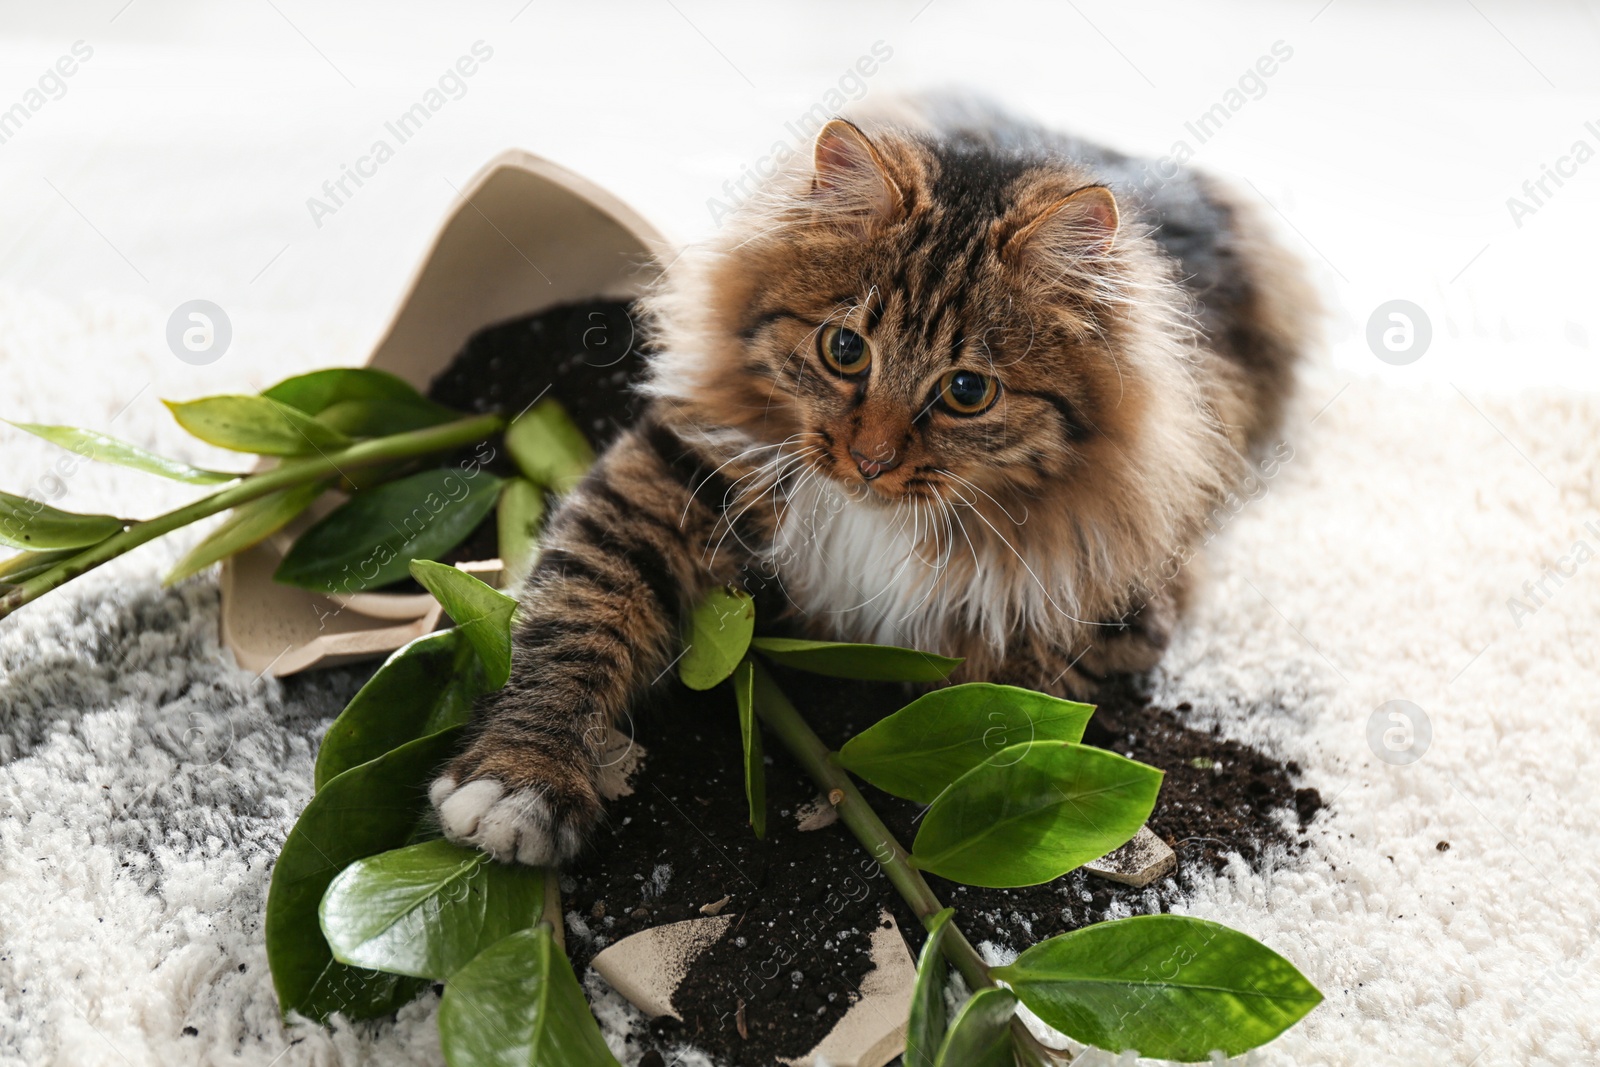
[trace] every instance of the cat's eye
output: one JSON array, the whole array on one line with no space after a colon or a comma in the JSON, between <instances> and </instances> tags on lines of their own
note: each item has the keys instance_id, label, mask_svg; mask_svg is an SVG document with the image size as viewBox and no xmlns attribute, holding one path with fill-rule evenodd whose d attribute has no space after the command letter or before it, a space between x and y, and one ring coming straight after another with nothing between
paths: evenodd
<instances>
[{"instance_id":1,"label":"cat's eye","mask_svg":"<svg viewBox=\"0 0 1600 1067\"><path fill-rule=\"evenodd\" d=\"M940 381L939 398L946 408L956 414L969 415L981 413L992 405L999 391L999 383L995 378L967 370L958 370L947 373Z\"/></svg>"},{"instance_id":2,"label":"cat's eye","mask_svg":"<svg viewBox=\"0 0 1600 1067\"><path fill-rule=\"evenodd\" d=\"M872 351L870 343L862 336L849 328L833 325L824 328L819 339L820 353L826 364L838 373L846 375L857 375L867 370L871 363Z\"/></svg>"}]
</instances>

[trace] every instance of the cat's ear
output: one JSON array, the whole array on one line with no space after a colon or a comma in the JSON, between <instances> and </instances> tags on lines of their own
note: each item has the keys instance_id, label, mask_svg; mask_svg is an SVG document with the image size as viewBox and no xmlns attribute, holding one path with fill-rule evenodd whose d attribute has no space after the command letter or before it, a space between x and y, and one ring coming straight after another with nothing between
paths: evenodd
<instances>
[{"instance_id":1,"label":"cat's ear","mask_svg":"<svg viewBox=\"0 0 1600 1067\"><path fill-rule=\"evenodd\" d=\"M817 205L842 221L868 225L890 219L898 213L903 202L900 189L889 174L881 156L863 132L850 122L834 118L823 127L815 141L812 198Z\"/></svg>"},{"instance_id":2,"label":"cat's ear","mask_svg":"<svg viewBox=\"0 0 1600 1067\"><path fill-rule=\"evenodd\" d=\"M1016 263L1029 254L1076 258L1087 255L1099 255L1109 252L1114 244L1119 221L1118 207L1111 191L1103 186L1088 186L1051 203L1028 219L1023 220L1015 231L1003 241L1000 253L1003 259Z\"/></svg>"}]
</instances>

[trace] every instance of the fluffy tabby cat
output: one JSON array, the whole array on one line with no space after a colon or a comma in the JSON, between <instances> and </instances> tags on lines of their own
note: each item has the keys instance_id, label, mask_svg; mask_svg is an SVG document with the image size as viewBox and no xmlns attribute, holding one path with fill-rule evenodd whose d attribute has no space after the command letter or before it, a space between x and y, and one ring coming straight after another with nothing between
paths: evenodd
<instances>
[{"instance_id":1,"label":"fluffy tabby cat","mask_svg":"<svg viewBox=\"0 0 1600 1067\"><path fill-rule=\"evenodd\" d=\"M596 753L616 717L668 672L684 613L714 584L761 589L812 636L908 645L966 658L955 680L985 679L1083 697L1109 672L1144 670L1157 661L1182 606L1187 572L1175 567L1273 432L1309 329L1312 302L1296 265L1243 202L1211 178L1187 171L1159 181L1144 162L1038 128L980 105L919 102L874 123L831 122L818 134L813 156L775 178L711 240L677 260L649 301L654 339L647 414L616 441L551 519L536 569L524 583L511 682L479 706L475 739L430 790L446 835L504 858L540 865L570 859L601 812Z\"/></svg>"}]
</instances>

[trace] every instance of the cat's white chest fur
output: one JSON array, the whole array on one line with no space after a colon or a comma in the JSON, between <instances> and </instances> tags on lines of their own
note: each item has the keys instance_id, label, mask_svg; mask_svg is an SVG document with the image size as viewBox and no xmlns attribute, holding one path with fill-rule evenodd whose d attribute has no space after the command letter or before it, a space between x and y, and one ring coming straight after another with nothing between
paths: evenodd
<instances>
[{"instance_id":1,"label":"cat's white chest fur","mask_svg":"<svg viewBox=\"0 0 1600 1067\"><path fill-rule=\"evenodd\" d=\"M884 506L872 501L853 500L836 487L813 478L793 496L776 533L772 562L785 592L818 632L846 639L951 652L954 635L979 633L999 649L1016 629L1055 614L1051 609L1068 590L1047 591L1047 576L1058 577L1047 560L1037 566L992 565L985 558L996 542L977 516L965 507L948 515L926 502ZM954 520L962 511L968 531L963 533ZM1015 556L1004 563L1023 563Z\"/></svg>"}]
</instances>

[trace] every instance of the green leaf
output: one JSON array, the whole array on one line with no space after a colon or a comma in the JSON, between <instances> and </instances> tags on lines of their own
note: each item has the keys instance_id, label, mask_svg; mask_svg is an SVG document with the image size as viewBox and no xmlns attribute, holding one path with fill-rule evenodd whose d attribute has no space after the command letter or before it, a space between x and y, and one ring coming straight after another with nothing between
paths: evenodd
<instances>
[{"instance_id":1,"label":"green leaf","mask_svg":"<svg viewBox=\"0 0 1600 1067\"><path fill-rule=\"evenodd\" d=\"M1189 1062L1205 1060L1215 1048L1231 1058L1273 1040L1322 1002L1322 995L1290 962L1245 934L1208 921L1174 914L1158 914L1100 923L1054 937L1029 949L1010 965L993 970L993 976L1010 984L1024 1004L1047 1024L1081 1042L1112 1051L1136 1049L1142 1057Z\"/></svg>"},{"instance_id":2,"label":"green leaf","mask_svg":"<svg viewBox=\"0 0 1600 1067\"><path fill-rule=\"evenodd\" d=\"M353 437L375 437L407 432L441 424L460 417L457 412L422 398L415 400L363 399L338 401L315 415L319 421Z\"/></svg>"},{"instance_id":3,"label":"green leaf","mask_svg":"<svg viewBox=\"0 0 1600 1067\"><path fill-rule=\"evenodd\" d=\"M317 920L323 895L337 874L354 861L405 845L429 807L424 783L460 743L462 727L423 737L334 778L312 797L285 841L273 871L266 908L265 930L268 958L281 1009L324 1021L336 1011L356 1020L390 1014L425 988L423 981L349 967L334 960Z\"/></svg>"},{"instance_id":4,"label":"green leaf","mask_svg":"<svg viewBox=\"0 0 1600 1067\"><path fill-rule=\"evenodd\" d=\"M832 677L869 681L934 682L947 676L963 661L917 650L883 645L843 643L762 636L751 642L752 646L773 661L786 666Z\"/></svg>"},{"instance_id":5,"label":"green leaf","mask_svg":"<svg viewBox=\"0 0 1600 1067\"><path fill-rule=\"evenodd\" d=\"M448 552L468 536L494 505L502 481L498 477L481 471L469 477L453 468L435 468L352 494L349 500L300 535L277 569L275 580L319 592L357 592L386 585L405 577L412 559L434 559Z\"/></svg>"},{"instance_id":6,"label":"green leaf","mask_svg":"<svg viewBox=\"0 0 1600 1067\"><path fill-rule=\"evenodd\" d=\"M913 842L913 865L953 881L993 888L1021 887L1049 881L1124 844L1134 836L1152 812L1163 776L1161 771L1097 748L1058 741L1038 741L1006 748L958 779L932 803Z\"/></svg>"},{"instance_id":7,"label":"green leaf","mask_svg":"<svg viewBox=\"0 0 1600 1067\"><path fill-rule=\"evenodd\" d=\"M426 560L413 560L410 567L412 576L438 599L447 613L477 653L484 667L489 688L498 689L508 681L511 662L511 630L516 601L479 580L453 567Z\"/></svg>"},{"instance_id":8,"label":"green leaf","mask_svg":"<svg viewBox=\"0 0 1600 1067\"><path fill-rule=\"evenodd\" d=\"M104 514L80 514L63 511L41 502L0 491L0 544L27 550L42 551L85 547L96 544L125 528L123 520Z\"/></svg>"},{"instance_id":9,"label":"green leaf","mask_svg":"<svg viewBox=\"0 0 1600 1067\"><path fill-rule=\"evenodd\" d=\"M497 527L500 555L508 577L519 578L525 575L537 553L536 547L545 512L544 490L525 478L511 478L506 481L497 506Z\"/></svg>"},{"instance_id":10,"label":"green leaf","mask_svg":"<svg viewBox=\"0 0 1600 1067\"><path fill-rule=\"evenodd\" d=\"M392 654L357 693L328 730L317 753L314 780L318 791L342 772L376 758L413 739L469 722L474 699L490 689L478 654L459 628L451 628L415 639Z\"/></svg>"},{"instance_id":11,"label":"green leaf","mask_svg":"<svg viewBox=\"0 0 1600 1067\"><path fill-rule=\"evenodd\" d=\"M266 455L290 456L342 448L352 443L349 437L295 408L264 397L241 395L222 395L185 402L163 401L183 428L196 437L223 448Z\"/></svg>"},{"instance_id":12,"label":"green leaf","mask_svg":"<svg viewBox=\"0 0 1600 1067\"><path fill-rule=\"evenodd\" d=\"M1031 690L987 683L970 683L929 692L849 740L838 755L842 765L887 793L926 804L931 803L946 786L1003 748L1034 740L1080 741L1094 706L1063 700Z\"/></svg>"},{"instance_id":13,"label":"green leaf","mask_svg":"<svg viewBox=\"0 0 1600 1067\"><path fill-rule=\"evenodd\" d=\"M370 368L330 368L290 377L263 391L261 395L314 416L339 403L358 400L381 400L402 403L431 403L416 388L394 374Z\"/></svg>"},{"instance_id":14,"label":"green leaf","mask_svg":"<svg viewBox=\"0 0 1600 1067\"><path fill-rule=\"evenodd\" d=\"M254 545L277 531L297 517L319 497L326 486L322 483L311 483L278 490L234 508L226 520L208 536L187 553L165 578L163 584L169 586L227 557Z\"/></svg>"},{"instance_id":15,"label":"green leaf","mask_svg":"<svg viewBox=\"0 0 1600 1067\"><path fill-rule=\"evenodd\" d=\"M544 904L544 874L539 868L495 863L485 852L434 839L357 861L338 875L326 891L320 906L321 929L337 960L345 965L444 981L499 939L537 923Z\"/></svg>"},{"instance_id":16,"label":"green leaf","mask_svg":"<svg viewBox=\"0 0 1600 1067\"><path fill-rule=\"evenodd\" d=\"M12 423L16 428L42 438L89 459L128 467L190 484L215 484L236 479L242 475L198 468L154 454L137 446L97 432L66 426L23 423Z\"/></svg>"},{"instance_id":17,"label":"green leaf","mask_svg":"<svg viewBox=\"0 0 1600 1067\"><path fill-rule=\"evenodd\" d=\"M0 584L17 584L44 573L64 561L78 554L79 548L45 551L22 551L0 562Z\"/></svg>"},{"instance_id":18,"label":"green leaf","mask_svg":"<svg viewBox=\"0 0 1600 1067\"><path fill-rule=\"evenodd\" d=\"M678 662L679 675L684 684L697 691L710 689L729 677L744 657L750 645L755 621L754 601L747 592L716 588L708 592L690 616L684 651Z\"/></svg>"},{"instance_id":19,"label":"green leaf","mask_svg":"<svg viewBox=\"0 0 1600 1067\"><path fill-rule=\"evenodd\" d=\"M951 1025L938 1055L937 1067L1012 1067L1010 1023L1015 1013L1017 997L1005 989L991 987L980 990L965 1003Z\"/></svg>"},{"instance_id":20,"label":"green leaf","mask_svg":"<svg viewBox=\"0 0 1600 1067\"><path fill-rule=\"evenodd\" d=\"M764 839L766 827L766 807L763 746L759 725L755 714L754 665L747 657L737 665L733 677L743 745L745 789L749 811L749 821L758 839Z\"/></svg>"},{"instance_id":21,"label":"green leaf","mask_svg":"<svg viewBox=\"0 0 1600 1067\"><path fill-rule=\"evenodd\" d=\"M505 434L506 447L524 474L535 483L557 492L567 492L585 474L595 459L592 447L558 402L548 397L512 421Z\"/></svg>"},{"instance_id":22,"label":"green leaf","mask_svg":"<svg viewBox=\"0 0 1600 1067\"><path fill-rule=\"evenodd\" d=\"M617 1067L617 1062L608 1050L569 963L557 945L548 924L542 923L532 929L513 933L487 949L449 980L439 1012L440 1039L447 1063L459 1067Z\"/></svg>"},{"instance_id":23,"label":"green leaf","mask_svg":"<svg viewBox=\"0 0 1600 1067\"><path fill-rule=\"evenodd\" d=\"M937 1056L947 1025L944 991L947 979L947 965L942 949L954 912L953 908L945 908L934 916L919 957L912 993L903 1063L905 1067L935 1067Z\"/></svg>"}]
</instances>

